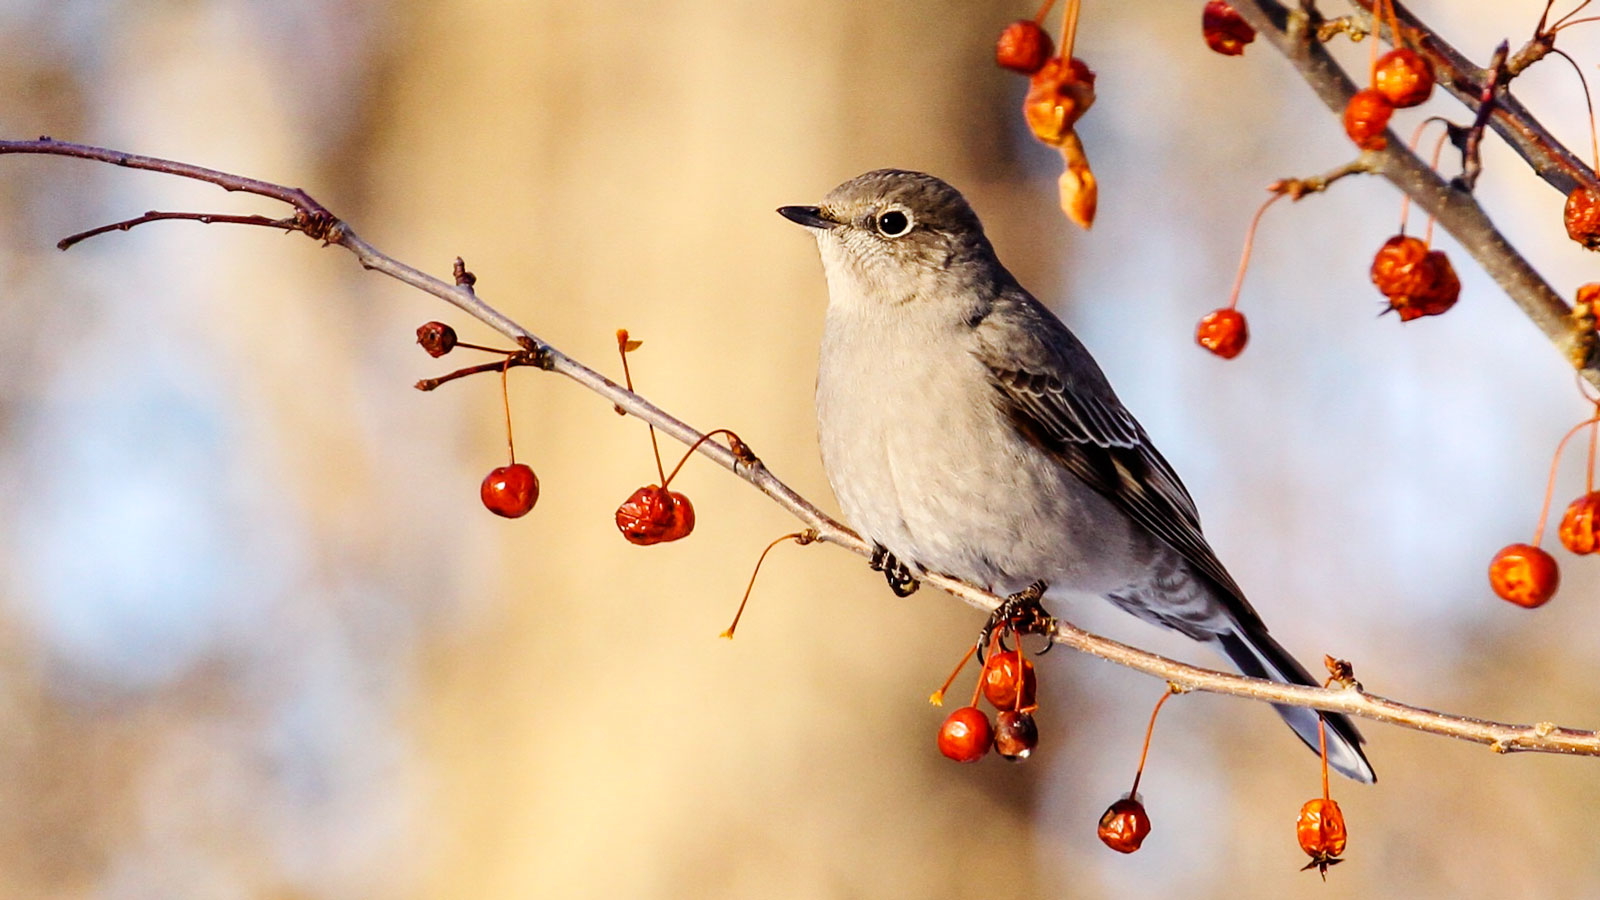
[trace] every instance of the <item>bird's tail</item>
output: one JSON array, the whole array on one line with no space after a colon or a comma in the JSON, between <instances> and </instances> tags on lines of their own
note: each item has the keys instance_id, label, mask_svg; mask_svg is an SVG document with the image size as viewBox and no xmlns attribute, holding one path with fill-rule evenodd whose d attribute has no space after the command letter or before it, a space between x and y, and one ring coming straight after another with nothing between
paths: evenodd
<instances>
[{"instance_id":1,"label":"bird's tail","mask_svg":"<svg viewBox=\"0 0 1600 900\"><path fill-rule=\"evenodd\" d=\"M1243 674L1289 684L1310 685L1320 684L1286 650L1271 637L1261 623L1237 622L1233 630L1217 635L1216 640L1220 648ZM1275 709L1294 731L1314 752L1318 752L1318 716L1327 722L1326 734L1329 765L1343 775L1364 783L1375 783L1376 775L1359 747L1364 740L1347 716L1336 713L1321 713L1311 708L1275 705Z\"/></svg>"}]
</instances>

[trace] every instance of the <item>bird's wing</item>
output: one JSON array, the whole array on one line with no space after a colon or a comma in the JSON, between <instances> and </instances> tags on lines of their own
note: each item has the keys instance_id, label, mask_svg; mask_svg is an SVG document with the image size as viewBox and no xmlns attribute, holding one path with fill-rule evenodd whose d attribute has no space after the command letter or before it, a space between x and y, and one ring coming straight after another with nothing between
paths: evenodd
<instances>
[{"instance_id":1,"label":"bird's wing","mask_svg":"<svg viewBox=\"0 0 1600 900\"><path fill-rule=\"evenodd\" d=\"M1067 469L1184 557L1192 566L1237 601L1248 619L1256 614L1204 538L1195 504L1169 463L1160 455L1136 419L1123 407L1088 352L1055 316L1027 295L1002 301L976 329L979 340L976 355L991 370L1000 407L1028 438L1058 459Z\"/></svg>"}]
</instances>

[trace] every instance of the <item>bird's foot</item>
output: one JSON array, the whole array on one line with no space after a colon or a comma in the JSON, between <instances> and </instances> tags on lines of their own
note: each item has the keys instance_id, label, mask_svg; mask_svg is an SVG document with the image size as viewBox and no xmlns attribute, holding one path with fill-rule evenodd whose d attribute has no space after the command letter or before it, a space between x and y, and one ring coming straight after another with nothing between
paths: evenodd
<instances>
[{"instance_id":1,"label":"bird's foot","mask_svg":"<svg viewBox=\"0 0 1600 900\"><path fill-rule=\"evenodd\" d=\"M910 568L901 562L880 543L875 543L873 553L869 560L869 568L883 573L890 588L898 597L906 597L916 592L920 586L920 582L914 577Z\"/></svg>"},{"instance_id":2,"label":"bird's foot","mask_svg":"<svg viewBox=\"0 0 1600 900\"><path fill-rule=\"evenodd\" d=\"M1009 596L993 612L980 633L978 645L981 654L987 653L996 628L1001 629L1002 637L1006 630L1019 637L1024 634L1039 634L1048 636L1054 628L1055 620L1043 608L1041 600L1048 586L1044 581L1036 581L1023 590ZM1054 644L1047 644L1044 653Z\"/></svg>"}]
</instances>

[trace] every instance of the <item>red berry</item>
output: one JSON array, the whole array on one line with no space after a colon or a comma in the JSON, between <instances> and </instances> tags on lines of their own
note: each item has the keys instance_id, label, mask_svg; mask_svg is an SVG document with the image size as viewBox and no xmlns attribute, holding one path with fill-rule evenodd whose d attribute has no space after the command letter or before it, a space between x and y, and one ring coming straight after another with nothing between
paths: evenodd
<instances>
[{"instance_id":1,"label":"red berry","mask_svg":"<svg viewBox=\"0 0 1600 900\"><path fill-rule=\"evenodd\" d=\"M509 518L521 517L529 512L538 500L540 491L538 478L530 467L520 462L506 466L495 468L483 480L480 491L481 499L486 508L498 515Z\"/></svg>"},{"instance_id":2,"label":"red berry","mask_svg":"<svg viewBox=\"0 0 1600 900\"><path fill-rule=\"evenodd\" d=\"M692 504L685 495L652 485L637 489L615 512L615 523L626 539L634 544L647 545L678 540L689 535L694 528L695 516Z\"/></svg>"},{"instance_id":3,"label":"red berry","mask_svg":"<svg viewBox=\"0 0 1600 900\"><path fill-rule=\"evenodd\" d=\"M1342 813L1336 801L1319 797L1311 800L1303 805L1296 822L1296 836L1301 847L1313 860L1306 868L1317 867L1324 871L1344 852L1347 841L1347 830Z\"/></svg>"},{"instance_id":4,"label":"red berry","mask_svg":"<svg viewBox=\"0 0 1600 900\"><path fill-rule=\"evenodd\" d=\"M1026 759L1037 745L1038 739L1038 730L1032 714L1024 711L1006 710L998 714L995 728L994 745L997 752L1007 760L1018 761Z\"/></svg>"},{"instance_id":5,"label":"red berry","mask_svg":"<svg viewBox=\"0 0 1600 900\"><path fill-rule=\"evenodd\" d=\"M1061 146L1072 132L1077 120L1094 102L1094 73L1079 59L1064 60L1056 56L1047 61L1031 78L1023 109L1025 119L1036 137L1050 146Z\"/></svg>"},{"instance_id":6,"label":"red berry","mask_svg":"<svg viewBox=\"0 0 1600 900\"><path fill-rule=\"evenodd\" d=\"M1030 709L1036 705L1036 690L1037 684L1034 664L1015 651L992 653L986 662L980 677L984 697L999 710ZM1021 695L1019 704L1019 688Z\"/></svg>"},{"instance_id":7,"label":"red berry","mask_svg":"<svg viewBox=\"0 0 1600 900\"><path fill-rule=\"evenodd\" d=\"M1600 491L1595 491L1578 498L1569 505L1561 521L1558 532L1560 542L1571 552L1581 555L1600 552Z\"/></svg>"},{"instance_id":8,"label":"red berry","mask_svg":"<svg viewBox=\"0 0 1600 900\"><path fill-rule=\"evenodd\" d=\"M1349 101L1343 115L1344 128L1348 136L1363 150L1382 150L1387 144L1385 132L1394 107L1383 94L1371 88L1358 91Z\"/></svg>"},{"instance_id":9,"label":"red berry","mask_svg":"<svg viewBox=\"0 0 1600 900\"><path fill-rule=\"evenodd\" d=\"M1549 601L1558 590L1560 579L1558 566L1554 558L1540 548L1525 544L1513 544L1504 548L1496 554L1489 568L1489 578L1492 589L1500 598L1525 608L1537 608Z\"/></svg>"},{"instance_id":10,"label":"red berry","mask_svg":"<svg viewBox=\"0 0 1600 900\"><path fill-rule=\"evenodd\" d=\"M940 752L945 756L958 762L974 762L986 754L990 748L992 732L987 715L973 705L952 711L939 730L937 742Z\"/></svg>"},{"instance_id":11,"label":"red berry","mask_svg":"<svg viewBox=\"0 0 1600 900\"><path fill-rule=\"evenodd\" d=\"M1049 35L1037 22L1030 20L1019 20L1008 25L1001 34L996 45L995 55L997 64L1003 68L1030 75L1039 70L1054 53L1053 42Z\"/></svg>"},{"instance_id":12,"label":"red berry","mask_svg":"<svg viewBox=\"0 0 1600 900\"><path fill-rule=\"evenodd\" d=\"M1130 797L1125 797L1112 804L1104 813L1098 823L1098 836L1109 848L1125 854L1137 851L1151 830L1150 820L1142 804L1137 800Z\"/></svg>"},{"instance_id":13,"label":"red berry","mask_svg":"<svg viewBox=\"0 0 1600 900\"><path fill-rule=\"evenodd\" d=\"M1576 187L1567 197L1564 212L1564 221L1568 236L1588 249L1600 249L1600 199L1586 187Z\"/></svg>"},{"instance_id":14,"label":"red berry","mask_svg":"<svg viewBox=\"0 0 1600 900\"><path fill-rule=\"evenodd\" d=\"M430 356L437 358L449 353L457 343L457 336L453 328L447 324L436 321L430 321L418 327L416 331L417 341Z\"/></svg>"},{"instance_id":15,"label":"red berry","mask_svg":"<svg viewBox=\"0 0 1600 900\"><path fill-rule=\"evenodd\" d=\"M1373 88L1383 95L1394 108L1406 108L1418 105L1426 101L1430 95L1435 81L1431 66L1416 52L1408 48L1397 48L1379 57L1373 80Z\"/></svg>"},{"instance_id":16,"label":"red berry","mask_svg":"<svg viewBox=\"0 0 1600 900\"><path fill-rule=\"evenodd\" d=\"M1245 347L1249 338L1247 322L1243 314L1232 308L1218 308L1201 319L1196 329L1196 341L1200 346L1225 359L1235 358Z\"/></svg>"},{"instance_id":17,"label":"red berry","mask_svg":"<svg viewBox=\"0 0 1600 900\"><path fill-rule=\"evenodd\" d=\"M1374 257L1370 272L1371 280L1388 299L1402 321L1409 321L1422 316L1441 314L1451 308L1459 298L1460 282L1443 251L1431 250L1418 238L1397 234L1386 241Z\"/></svg>"},{"instance_id":18,"label":"red berry","mask_svg":"<svg viewBox=\"0 0 1600 900\"><path fill-rule=\"evenodd\" d=\"M1256 32L1231 5L1223 0L1210 0L1204 7L1202 15L1202 32L1207 45L1217 53L1232 56L1241 55L1244 51L1244 46L1255 39Z\"/></svg>"}]
</instances>

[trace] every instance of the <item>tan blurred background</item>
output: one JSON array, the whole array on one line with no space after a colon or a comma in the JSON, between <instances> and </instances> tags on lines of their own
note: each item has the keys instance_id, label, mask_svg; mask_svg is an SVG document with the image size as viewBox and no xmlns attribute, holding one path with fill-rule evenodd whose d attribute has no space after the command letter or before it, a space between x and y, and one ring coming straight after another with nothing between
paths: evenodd
<instances>
[{"instance_id":1,"label":"tan blurred background","mask_svg":"<svg viewBox=\"0 0 1600 900\"><path fill-rule=\"evenodd\" d=\"M346 254L261 230L167 223L55 252L61 235L154 208L280 211L209 187L66 160L0 159L0 849L0 894L7 898L1044 897L1428 897L1600 895L1592 832L1600 763L1492 755L1483 748L1367 725L1378 786L1335 785L1352 830L1349 860L1320 885L1291 837L1295 810L1317 790L1316 764L1264 706L1200 695L1168 706L1143 788L1156 828L1140 854L1116 856L1095 841L1094 820L1127 786L1157 681L1059 650L1044 660L1043 747L1027 766L947 764L932 746L940 714L924 702L980 624L977 614L931 590L896 600L859 559L826 547L775 551L735 643L717 641L760 546L794 524L739 481L696 461L681 479L701 519L691 540L641 550L610 524L613 506L653 476L644 430L568 382L522 371L511 385L521 453L541 474L545 496L526 520L495 520L476 503L477 482L504 454L493 378L419 394L408 385L447 368L414 348L412 328L439 316L479 341L494 337L430 298L360 270ZM1032 9L1018 2L515 3L510 0L0 0L0 135L82 140L305 186L386 252L441 275L463 254L485 298L561 348L614 374L614 328L645 339L633 370L645 394L700 427L733 426L794 487L834 509L817 461L810 395L825 290L811 239L772 213L879 165L929 169L968 192L1011 268L1079 331L1197 496L1213 542L1284 642L1307 660L1336 652L1377 692L1485 717L1596 726L1600 563L1563 558L1567 583L1551 606L1530 615L1493 599L1481 573L1496 547L1530 535L1553 442L1584 413L1558 355L1449 242L1466 287L1457 311L1403 328L1378 312L1365 263L1393 226L1399 198L1382 184L1352 184L1268 215L1243 301L1256 338L1228 365L1192 347L1192 321L1224 300L1247 216L1272 177L1323 171L1350 156L1336 123L1263 45L1232 61L1203 48L1194 3L1087 3L1078 52L1099 71L1099 101L1081 128L1103 186L1094 233L1075 232L1052 207L1056 160L1018 125L1023 81L988 62L997 29ZM1596 261L1563 237L1559 200L1491 143L1481 195L1514 240L1563 291L1595 277ZM1526 35L1542 4L1428 0L1416 10L1478 59L1503 35ZM1574 147L1587 144L1575 78L1554 61L1520 79L1516 89ZM1184 643L1101 608L1059 610L1087 627L1212 664ZM1562 44L1588 65L1600 57L1595 30L1574 29ZM1558 503L1580 491L1577 457L1564 469Z\"/></svg>"}]
</instances>

